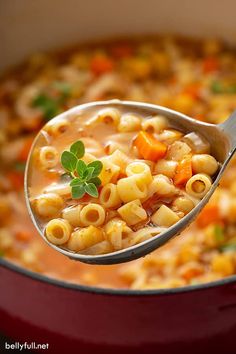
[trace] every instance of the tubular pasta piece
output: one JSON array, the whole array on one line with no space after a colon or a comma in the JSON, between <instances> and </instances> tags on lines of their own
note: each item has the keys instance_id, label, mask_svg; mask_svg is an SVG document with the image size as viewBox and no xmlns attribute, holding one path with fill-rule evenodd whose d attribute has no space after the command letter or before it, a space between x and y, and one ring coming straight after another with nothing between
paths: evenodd
<instances>
[{"instance_id":1,"label":"tubular pasta piece","mask_svg":"<svg viewBox=\"0 0 236 354\"><path fill-rule=\"evenodd\" d=\"M121 204L121 200L118 193L117 189L117 185L110 183L103 187L100 193L99 200L102 205L106 208L116 208L120 206Z\"/></svg>"},{"instance_id":2,"label":"tubular pasta piece","mask_svg":"<svg viewBox=\"0 0 236 354\"><path fill-rule=\"evenodd\" d=\"M140 176L141 179L142 177L143 182L147 184L147 185L151 183L153 179L150 168L146 163L134 161L135 162L131 162L126 168L126 172L127 176Z\"/></svg>"},{"instance_id":3,"label":"tubular pasta piece","mask_svg":"<svg viewBox=\"0 0 236 354\"><path fill-rule=\"evenodd\" d=\"M97 114L86 122L86 126L92 126L99 123L104 123L108 125L112 125L116 126L119 124L120 120L120 111L114 108L105 108L101 110L97 113Z\"/></svg>"},{"instance_id":4,"label":"tubular pasta piece","mask_svg":"<svg viewBox=\"0 0 236 354\"><path fill-rule=\"evenodd\" d=\"M49 169L54 167L58 164L59 160L59 156L58 152L55 147L49 146L45 146L39 149L39 162L42 168L45 169Z\"/></svg>"},{"instance_id":5,"label":"tubular pasta piece","mask_svg":"<svg viewBox=\"0 0 236 354\"><path fill-rule=\"evenodd\" d=\"M63 119L57 119L57 121L55 121L46 125L47 132L51 135L55 137L57 137L62 134L66 132L66 131L69 127L69 122L67 120Z\"/></svg>"},{"instance_id":6,"label":"tubular pasta piece","mask_svg":"<svg viewBox=\"0 0 236 354\"><path fill-rule=\"evenodd\" d=\"M103 168L99 176L103 186L111 182L112 183L116 183L117 180L120 172L120 167L113 163L107 158L102 158L101 161L103 165Z\"/></svg>"},{"instance_id":7,"label":"tubular pasta piece","mask_svg":"<svg viewBox=\"0 0 236 354\"><path fill-rule=\"evenodd\" d=\"M103 207L101 205L93 203L87 204L89 205L84 206L80 212L80 220L83 226L89 226L91 225L96 226L100 226L104 223L105 219L105 211Z\"/></svg>"},{"instance_id":8,"label":"tubular pasta piece","mask_svg":"<svg viewBox=\"0 0 236 354\"><path fill-rule=\"evenodd\" d=\"M211 177L205 174L196 174L190 178L186 184L186 192L190 195L197 198L203 198L207 193L210 189L212 185L212 182Z\"/></svg>"},{"instance_id":9,"label":"tubular pasta piece","mask_svg":"<svg viewBox=\"0 0 236 354\"><path fill-rule=\"evenodd\" d=\"M158 116L160 115L150 118L144 119L142 123L142 129L150 134L159 133L165 129L166 129L168 125L168 121L167 120L164 116Z\"/></svg>"},{"instance_id":10,"label":"tubular pasta piece","mask_svg":"<svg viewBox=\"0 0 236 354\"><path fill-rule=\"evenodd\" d=\"M68 241L71 234L72 229L68 221L63 219L51 219L46 226L45 231L46 236L47 238L52 244L59 245L65 244Z\"/></svg>"},{"instance_id":11,"label":"tubular pasta piece","mask_svg":"<svg viewBox=\"0 0 236 354\"><path fill-rule=\"evenodd\" d=\"M121 132L131 132L135 131L140 130L141 126L141 118L135 114L127 113L123 115L122 114L118 127L118 131Z\"/></svg>"},{"instance_id":12,"label":"tubular pasta piece","mask_svg":"<svg viewBox=\"0 0 236 354\"><path fill-rule=\"evenodd\" d=\"M77 252L88 248L104 240L104 235L103 230L95 227L96 226L91 225L90 226L78 230L72 233L70 239L68 243L68 248L73 251Z\"/></svg>"},{"instance_id":13,"label":"tubular pasta piece","mask_svg":"<svg viewBox=\"0 0 236 354\"><path fill-rule=\"evenodd\" d=\"M121 151L120 150L116 150L116 151L112 153L108 158L107 156L108 161L109 161L114 164L118 166L119 166L121 172L124 173L127 166L131 161L131 159L125 154Z\"/></svg>"},{"instance_id":14,"label":"tubular pasta piece","mask_svg":"<svg viewBox=\"0 0 236 354\"><path fill-rule=\"evenodd\" d=\"M141 199L146 197L147 195L147 186L142 177L142 176L138 175L134 175L124 178L120 179L117 184L117 189L120 197L123 202L126 203L136 199Z\"/></svg>"}]
</instances>

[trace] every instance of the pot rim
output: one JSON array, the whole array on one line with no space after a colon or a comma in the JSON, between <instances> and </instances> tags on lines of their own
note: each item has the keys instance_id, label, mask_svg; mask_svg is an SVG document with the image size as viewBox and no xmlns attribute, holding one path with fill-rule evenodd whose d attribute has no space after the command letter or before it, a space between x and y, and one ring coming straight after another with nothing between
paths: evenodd
<instances>
[{"instance_id":1,"label":"pot rim","mask_svg":"<svg viewBox=\"0 0 236 354\"><path fill-rule=\"evenodd\" d=\"M0 259L0 266L1 266L19 274L40 282L52 285L56 287L78 291L83 292L101 295L118 296L142 296L165 295L173 295L181 293L187 293L197 291L206 290L210 288L218 287L222 287L232 283L236 283L236 275L229 276L229 277L218 280L212 282L195 285L190 285L178 288L156 289L143 290L125 289L106 288L102 288L71 283L62 280L51 278L45 275L38 273L32 271L22 267L9 261L5 259Z\"/></svg>"}]
</instances>

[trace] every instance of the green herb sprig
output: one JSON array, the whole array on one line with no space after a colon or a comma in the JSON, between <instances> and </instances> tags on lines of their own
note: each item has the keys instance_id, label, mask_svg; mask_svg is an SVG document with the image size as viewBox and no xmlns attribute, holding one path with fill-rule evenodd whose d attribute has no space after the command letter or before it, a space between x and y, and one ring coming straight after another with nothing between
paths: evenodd
<instances>
[{"instance_id":1,"label":"green herb sprig","mask_svg":"<svg viewBox=\"0 0 236 354\"><path fill-rule=\"evenodd\" d=\"M24 173L25 169L26 163L18 161L16 161L12 167L15 171Z\"/></svg>"},{"instance_id":2,"label":"green herb sprig","mask_svg":"<svg viewBox=\"0 0 236 354\"><path fill-rule=\"evenodd\" d=\"M77 141L71 145L69 151L64 151L61 156L61 164L66 172L70 175L72 179L70 183L72 195L72 199L79 199L83 197L86 193L93 197L98 198L98 188L101 184L101 179L98 177L103 167L102 161L96 160L88 164L81 160L85 153L85 147L82 141Z\"/></svg>"},{"instance_id":3,"label":"green herb sprig","mask_svg":"<svg viewBox=\"0 0 236 354\"><path fill-rule=\"evenodd\" d=\"M224 230L222 226L217 224L215 224L214 227L213 232L214 230L214 234L216 241L221 242L223 242L225 238L224 237Z\"/></svg>"},{"instance_id":4,"label":"green herb sprig","mask_svg":"<svg viewBox=\"0 0 236 354\"><path fill-rule=\"evenodd\" d=\"M40 93L39 95L35 97L35 98L32 102L32 107L34 107L39 108L42 112L45 120L47 121L51 119L60 113L60 108L58 102L54 99L43 93Z\"/></svg>"},{"instance_id":5,"label":"green herb sprig","mask_svg":"<svg viewBox=\"0 0 236 354\"><path fill-rule=\"evenodd\" d=\"M235 243L229 244L231 243L227 244L226 244L220 247L220 250L223 252L235 252L236 250L236 245Z\"/></svg>"},{"instance_id":6,"label":"green herb sprig","mask_svg":"<svg viewBox=\"0 0 236 354\"><path fill-rule=\"evenodd\" d=\"M217 81L213 81L211 84L210 88L213 93L218 94L235 94L236 92L236 84L225 84L221 82Z\"/></svg>"},{"instance_id":7,"label":"green herb sprig","mask_svg":"<svg viewBox=\"0 0 236 354\"><path fill-rule=\"evenodd\" d=\"M71 87L67 82L56 81L52 83L52 85L48 88L48 92L41 92L33 99L32 103L32 107L34 107L39 108L42 112L44 119L47 121L51 119L57 115L63 110L63 106L66 102L69 97L70 97L72 88ZM55 91L57 95L56 96L52 94Z\"/></svg>"}]
</instances>

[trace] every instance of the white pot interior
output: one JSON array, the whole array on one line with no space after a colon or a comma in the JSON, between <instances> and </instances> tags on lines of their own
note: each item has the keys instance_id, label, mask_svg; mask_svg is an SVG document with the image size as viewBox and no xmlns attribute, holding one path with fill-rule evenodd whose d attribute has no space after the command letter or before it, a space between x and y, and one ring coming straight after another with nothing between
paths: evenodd
<instances>
[{"instance_id":1,"label":"white pot interior","mask_svg":"<svg viewBox=\"0 0 236 354\"><path fill-rule=\"evenodd\" d=\"M109 0L88 0L84 2L77 0L42 0L38 1L26 0L2 0L0 6L0 34L1 52L0 69L18 62L32 52L57 48L82 41L119 35L123 36L133 34L168 33L174 33L195 36L214 36L223 38L232 43L236 42L235 12L236 4L234 0L227 0L220 2L213 0L202 0L198 1L184 0L147 0L143 1L133 0L120 0L116 2Z\"/></svg>"}]
</instances>

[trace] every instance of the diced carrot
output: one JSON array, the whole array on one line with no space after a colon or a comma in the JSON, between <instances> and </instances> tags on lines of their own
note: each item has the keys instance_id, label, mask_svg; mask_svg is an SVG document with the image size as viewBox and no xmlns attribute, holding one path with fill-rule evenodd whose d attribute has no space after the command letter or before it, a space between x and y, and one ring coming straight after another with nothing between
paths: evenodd
<instances>
[{"instance_id":1,"label":"diced carrot","mask_svg":"<svg viewBox=\"0 0 236 354\"><path fill-rule=\"evenodd\" d=\"M203 64L203 72L206 73L211 73L216 71L219 70L220 65L219 64L219 60L217 58L213 57L208 57L204 59Z\"/></svg>"},{"instance_id":2,"label":"diced carrot","mask_svg":"<svg viewBox=\"0 0 236 354\"><path fill-rule=\"evenodd\" d=\"M109 143L105 145L104 150L107 155L109 155L110 147L111 144Z\"/></svg>"},{"instance_id":3,"label":"diced carrot","mask_svg":"<svg viewBox=\"0 0 236 354\"><path fill-rule=\"evenodd\" d=\"M12 186L14 189L18 190L23 188L24 180L24 174L20 172L16 171L11 171L7 173L6 177L10 182Z\"/></svg>"},{"instance_id":4,"label":"diced carrot","mask_svg":"<svg viewBox=\"0 0 236 354\"><path fill-rule=\"evenodd\" d=\"M22 162L26 162L26 160L27 160L30 149L33 142L33 137L27 137L24 142L22 149L19 151L18 160L18 161Z\"/></svg>"},{"instance_id":5,"label":"diced carrot","mask_svg":"<svg viewBox=\"0 0 236 354\"><path fill-rule=\"evenodd\" d=\"M127 174L123 172L120 172L118 176L118 179L121 179L127 177Z\"/></svg>"},{"instance_id":6,"label":"diced carrot","mask_svg":"<svg viewBox=\"0 0 236 354\"><path fill-rule=\"evenodd\" d=\"M192 97L194 99L199 99L201 95L200 96L201 85L198 83L194 83L189 85L183 90L183 93L188 95Z\"/></svg>"},{"instance_id":7,"label":"diced carrot","mask_svg":"<svg viewBox=\"0 0 236 354\"><path fill-rule=\"evenodd\" d=\"M29 241L31 237L31 233L25 230L20 230L16 232L15 235L16 239L20 241L25 242Z\"/></svg>"},{"instance_id":8,"label":"diced carrot","mask_svg":"<svg viewBox=\"0 0 236 354\"><path fill-rule=\"evenodd\" d=\"M116 58L124 58L129 57L133 54L133 50L132 46L127 43L119 43L115 45L111 48L111 51L112 55Z\"/></svg>"},{"instance_id":9,"label":"diced carrot","mask_svg":"<svg viewBox=\"0 0 236 354\"><path fill-rule=\"evenodd\" d=\"M167 146L153 137L152 135L146 132L142 131L140 131L134 141L134 145L138 148L139 153L144 159L154 161L154 162L164 157L166 153L167 149Z\"/></svg>"},{"instance_id":10,"label":"diced carrot","mask_svg":"<svg viewBox=\"0 0 236 354\"><path fill-rule=\"evenodd\" d=\"M204 271L202 267L196 265L195 267L191 266L186 269L184 269L181 273L181 275L185 280L190 281L191 279L196 277L202 275Z\"/></svg>"},{"instance_id":11,"label":"diced carrot","mask_svg":"<svg viewBox=\"0 0 236 354\"><path fill-rule=\"evenodd\" d=\"M187 182L192 176L192 167L191 156L186 156L185 158L178 163L174 177L174 184L177 186L185 185Z\"/></svg>"},{"instance_id":12,"label":"diced carrot","mask_svg":"<svg viewBox=\"0 0 236 354\"><path fill-rule=\"evenodd\" d=\"M219 225L223 224L223 219L220 213L219 207L215 204L209 204L207 205L206 205L199 215L196 221L198 226L201 228L204 228L211 224L219 224Z\"/></svg>"},{"instance_id":13,"label":"diced carrot","mask_svg":"<svg viewBox=\"0 0 236 354\"><path fill-rule=\"evenodd\" d=\"M100 75L113 70L114 68L114 64L113 60L105 55L97 55L93 57L90 64L91 71L96 75Z\"/></svg>"}]
</instances>

